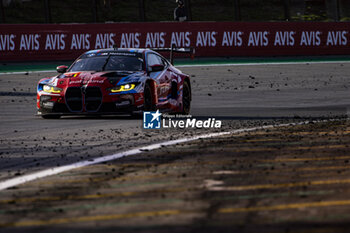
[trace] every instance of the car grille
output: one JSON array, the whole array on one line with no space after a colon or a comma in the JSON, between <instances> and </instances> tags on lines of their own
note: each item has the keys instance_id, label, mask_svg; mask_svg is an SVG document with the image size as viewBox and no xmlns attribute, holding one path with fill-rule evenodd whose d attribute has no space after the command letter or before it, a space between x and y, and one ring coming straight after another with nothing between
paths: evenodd
<instances>
[{"instance_id":1,"label":"car grille","mask_svg":"<svg viewBox=\"0 0 350 233\"><path fill-rule=\"evenodd\" d=\"M66 101L67 106L71 112L82 112L83 110L83 99L85 103L85 110L88 112L96 112L99 110L102 103L102 93L99 87L88 87L84 88L78 87L69 87L67 90L65 95Z\"/></svg>"},{"instance_id":2,"label":"car grille","mask_svg":"<svg viewBox=\"0 0 350 233\"><path fill-rule=\"evenodd\" d=\"M67 90L65 95L66 103L70 111L75 112L79 112L83 110L83 102L82 91L80 87L69 87Z\"/></svg>"},{"instance_id":3,"label":"car grille","mask_svg":"<svg viewBox=\"0 0 350 233\"><path fill-rule=\"evenodd\" d=\"M87 87L85 90L85 103L86 111L90 112L94 112L98 111L102 103L102 93L99 87Z\"/></svg>"}]
</instances>

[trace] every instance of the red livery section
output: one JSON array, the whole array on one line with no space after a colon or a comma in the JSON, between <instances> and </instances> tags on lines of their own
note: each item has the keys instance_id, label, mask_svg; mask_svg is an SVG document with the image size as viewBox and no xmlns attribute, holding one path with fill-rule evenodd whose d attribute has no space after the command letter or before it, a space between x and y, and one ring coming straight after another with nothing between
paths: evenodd
<instances>
[{"instance_id":1,"label":"red livery section","mask_svg":"<svg viewBox=\"0 0 350 233\"><path fill-rule=\"evenodd\" d=\"M263 56L286 55L345 55L350 54L350 22L276 22L256 23L234 22L165 22L151 23L122 23L100 24L73 24L23 25L0 25L0 60L5 61L38 60L72 60L86 50L108 48L115 46L123 48L164 48L173 46L178 47L196 47L196 57L207 56Z\"/></svg>"}]
</instances>

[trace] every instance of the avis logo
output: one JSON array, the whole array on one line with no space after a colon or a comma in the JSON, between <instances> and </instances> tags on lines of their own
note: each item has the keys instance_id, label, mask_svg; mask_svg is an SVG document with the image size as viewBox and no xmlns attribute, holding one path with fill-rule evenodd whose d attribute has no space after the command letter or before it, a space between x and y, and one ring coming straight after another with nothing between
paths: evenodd
<instances>
[{"instance_id":1,"label":"avis logo","mask_svg":"<svg viewBox=\"0 0 350 233\"><path fill-rule=\"evenodd\" d=\"M143 123L144 129L160 129L161 127L161 112L160 114L158 109L156 112L143 112Z\"/></svg>"}]
</instances>

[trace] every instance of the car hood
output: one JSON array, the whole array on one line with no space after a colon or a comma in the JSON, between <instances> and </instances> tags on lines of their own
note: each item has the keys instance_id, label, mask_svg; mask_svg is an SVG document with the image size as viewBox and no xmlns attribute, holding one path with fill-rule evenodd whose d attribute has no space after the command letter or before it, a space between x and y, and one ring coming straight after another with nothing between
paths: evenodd
<instances>
[{"instance_id":1,"label":"car hood","mask_svg":"<svg viewBox=\"0 0 350 233\"><path fill-rule=\"evenodd\" d=\"M111 71L106 72L106 71L102 72L90 71L84 71L82 72L68 72L49 79L44 82L50 84L54 86L62 87L67 86L81 86L85 85L90 86L96 86L100 85L109 86L113 86L122 85L128 83L134 83L139 82L141 78L145 76L145 73L140 71L136 72L115 71L111 72Z\"/></svg>"}]
</instances>

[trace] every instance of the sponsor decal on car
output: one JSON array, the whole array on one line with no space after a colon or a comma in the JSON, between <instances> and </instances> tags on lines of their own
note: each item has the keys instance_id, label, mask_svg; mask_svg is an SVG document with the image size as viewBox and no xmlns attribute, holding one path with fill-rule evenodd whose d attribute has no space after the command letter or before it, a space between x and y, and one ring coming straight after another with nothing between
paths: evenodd
<instances>
[{"instance_id":1,"label":"sponsor decal on car","mask_svg":"<svg viewBox=\"0 0 350 233\"><path fill-rule=\"evenodd\" d=\"M99 84L103 84L104 82L104 80L96 80L92 79L90 80L78 80L70 81L69 84L89 84L87 83L92 84L96 83Z\"/></svg>"}]
</instances>

